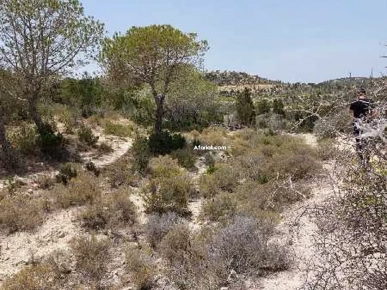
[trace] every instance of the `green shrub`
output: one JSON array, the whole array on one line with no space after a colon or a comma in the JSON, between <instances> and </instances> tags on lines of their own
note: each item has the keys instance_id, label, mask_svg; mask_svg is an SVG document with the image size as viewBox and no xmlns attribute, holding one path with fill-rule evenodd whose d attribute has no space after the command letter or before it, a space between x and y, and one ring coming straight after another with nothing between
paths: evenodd
<instances>
[{"instance_id":1,"label":"green shrub","mask_svg":"<svg viewBox=\"0 0 387 290\"><path fill-rule=\"evenodd\" d=\"M217 167L213 167L214 171L210 174L202 175L199 180L200 191L205 198L213 197L217 194L222 191L233 192L234 189L238 184L240 172L235 168L228 164L218 164Z\"/></svg>"},{"instance_id":2,"label":"green shrub","mask_svg":"<svg viewBox=\"0 0 387 290\"><path fill-rule=\"evenodd\" d=\"M65 108L60 112L58 120L63 123L65 131L65 133L70 134L74 133L74 129L78 127L79 120L78 119L78 114L77 114L73 111L67 108Z\"/></svg>"},{"instance_id":3,"label":"green shrub","mask_svg":"<svg viewBox=\"0 0 387 290\"><path fill-rule=\"evenodd\" d=\"M196 169L195 165L197 157L194 152L194 151L191 147L187 147L185 148L172 151L170 155L173 159L177 159L180 166L181 166L189 170Z\"/></svg>"},{"instance_id":4,"label":"green shrub","mask_svg":"<svg viewBox=\"0 0 387 290\"><path fill-rule=\"evenodd\" d=\"M132 148L132 151L134 156L133 169L138 171L142 173L144 173L148 166L149 161L152 157L152 155L148 142L147 138L143 138L137 137L134 141Z\"/></svg>"},{"instance_id":5,"label":"green shrub","mask_svg":"<svg viewBox=\"0 0 387 290\"><path fill-rule=\"evenodd\" d=\"M184 137L180 134L171 134L166 131L161 132L163 133L158 134L154 133L149 137L148 142L149 147L151 152L155 155L161 154L162 155L169 154L174 150L181 149L185 147L186 143L186 141Z\"/></svg>"},{"instance_id":6,"label":"green shrub","mask_svg":"<svg viewBox=\"0 0 387 290\"><path fill-rule=\"evenodd\" d=\"M83 126L78 130L78 132L77 133L80 141L89 146L95 146L97 143L99 139L99 137L94 135L92 131L89 127Z\"/></svg>"},{"instance_id":7,"label":"green shrub","mask_svg":"<svg viewBox=\"0 0 387 290\"><path fill-rule=\"evenodd\" d=\"M105 134L109 135L113 135L121 137L130 137L132 134L133 130L132 126L119 124L116 124L109 121L105 121L103 125Z\"/></svg>"}]
</instances>

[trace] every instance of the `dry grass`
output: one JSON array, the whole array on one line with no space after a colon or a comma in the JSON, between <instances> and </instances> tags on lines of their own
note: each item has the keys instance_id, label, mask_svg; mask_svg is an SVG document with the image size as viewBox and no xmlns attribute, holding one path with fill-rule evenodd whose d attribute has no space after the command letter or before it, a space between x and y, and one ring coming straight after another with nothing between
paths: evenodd
<instances>
[{"instance_id":1,"label":"dry grass","mask_svg":"<svg viewBox=\"0 0 387 290\"><path fill-rule=\"evenodd\" d=\"M8 196L0 200L0 227L7 230L11 233L18 231L32 230L43 223L44 217L45 200L43 198L39 199L35 199L28 196L22 195L18 195L14 196Z\"/></svg>"},{"instance_id":2,"label":"dry grass","mask_svg":"<svg viewBox=\"0 0 387 290\"><path fill-rule=\"evenodd\" d=\"M86 209L81 212L80 217L84 227L94 230L103 229L113 229L124 226L132 226L136 221L136 208L129 198L130 192L121 189L119 192L106 195L96 202L87 206Z\"/></svg>"},{"instance_id":3,"label":"dry grass","mask_svg":"<svg viewBox=\"0 0 387 290\"><path fill-rule=\"evenodd\" d=\"M107 273L107 266L110 260L111 256L110 250L111 244L109 240L98 240L95 235L90 237L80 237L76 238L71 241L71 246L72 252L76 259L76 269L81 276L81 279L89 283L93 283L98 286L100 286L101 281Z\"/></svg>"},{"instance_id":4,"label":"dry grass","mask_svg":"<svg viewBox=\"0 0 387 290\"><path fill-rule=\"evenodd\" d=\"M53 191L56 205L61 208L67 208L73 206L78 206L88 204L92 204L101 197L102 193L100 189L96 178L86 173L78 174L78 177L69 181L68 186L60 186L56 187Z\"/></svg>"}]
</instances>

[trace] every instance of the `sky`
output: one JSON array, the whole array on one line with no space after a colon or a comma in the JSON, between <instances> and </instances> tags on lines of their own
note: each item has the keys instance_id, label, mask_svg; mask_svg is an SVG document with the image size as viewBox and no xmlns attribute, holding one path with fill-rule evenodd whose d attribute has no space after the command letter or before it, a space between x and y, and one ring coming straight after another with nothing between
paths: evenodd
<instances>
[{"instance_id":1,"label":"sky","mask_svg":"<svg viewBox=\"0 0 387 290\"><path fill-rule=\"evenodd\" d=\"M210 50L206 53L204 65L207 70L222 70L242 71L269 79L287 82L319 82L336 78L352 76L370 76L372 69L374 76L387 75L387 59L379 57L387 53L387 20L385 16L387 9L387 0L177 0L81 0L86 15L90 15L103 22L109 36L116 32L126 32L131 26L143 26L155 24L169 24L185 32L194 32L198 34L198 38L208 40Z\"/></svg>"}]
</instances>

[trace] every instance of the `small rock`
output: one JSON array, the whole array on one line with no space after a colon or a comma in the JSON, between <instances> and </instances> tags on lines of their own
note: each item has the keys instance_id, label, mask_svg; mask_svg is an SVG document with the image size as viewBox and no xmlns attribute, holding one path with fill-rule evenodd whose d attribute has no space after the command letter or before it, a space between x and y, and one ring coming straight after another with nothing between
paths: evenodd
<instances>
[{"instance_id":1,"label":"small rock","mask_svg":"<svg viewBox=\"0 0 387 290\"><path fill-rule=\"evenodd\" d=\"M65 233L60 231L57 236L59 238L63 238L67 235Z\"/></svg>"},{"instance_id":2,"label":"small rock","mask_svg":"<svg viewBox=\"0 0 387 290\"><path fill-rule=\"evenodd\" d=\"M33 189L28 189L27 192L30 196L31 195L33 194Z\"/></svg>"}]
</instances>

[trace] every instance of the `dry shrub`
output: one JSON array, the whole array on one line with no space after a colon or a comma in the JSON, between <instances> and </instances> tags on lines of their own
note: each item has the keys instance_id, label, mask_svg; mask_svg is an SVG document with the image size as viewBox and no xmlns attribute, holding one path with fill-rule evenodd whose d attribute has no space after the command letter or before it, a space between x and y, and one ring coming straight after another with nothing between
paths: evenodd
<instances>
[{"instance_id":1,"label":"dry shrub","mask_svg":"<svg viewBox=\"0 0 387 290\"><path fill-rule=\"evenodd\" d=\"M182 215L188 214L188 197L195 191L188 176L185 174L169 177L159 177L151 179L142 192L142 196L145 202L146 212L150 213L151 212L164 213L170 211L172 211Z\"/></svg>"},{"instance_id":2,"label":"dry shrub","mask_svg":"<svg viewBox=\"0 0 387 290\"><path fill-rule=\"evenodd\" d=\"M224 146L228 140L227 135L227 130L223 128L217 127L208 127L210 128L205 128L200 135L199 139L204 143L202 144L217 146Z\"/></svg>"},{"instance_id":3,"label":"dry shrub","mask_svg":"<svg viewBox=\"0 0 387 290\"><path fill-rule=\"evenodd\" d=\"M40 290L44 289L61 290L61 286L57 284L55 278L55 274L50 267L46 264L40 264L34 265L27 266L17 273L5 281L1 289L6 290Z\"/></svg>"},{"instance_id":4,"label":"dry shrub","mask_svg":"<svg viewBox=\"0 0 387 290\"><path fill-rule=\"evenodd\" d=\"M222 191L233 192L238 183L240 176L240 171L236 168L231 165L222 163L220 164L216 164L215 171L211 174L202 175L199 180L200 190L201 194L206 198L209 198L214 196Z\"/></svg>"},{"instance_id":5,"label":"dry shrub","mask_svg":"<svg viewBox=\"0 0 387 290\"><path fill-rule=\"evenodd\" d=\"M285 249L274 246L268 244L272 229L272 225L268 225L252 218L248 217L244 217L236 216L225 228L221 229L214 239L210 246L210 254L209 258L214 267L220 269L220 273L228 274L232 269L239 273L263 273L267 271L278 271L287 269L288 265L287 257Z\"/></svg>"},{"instance_id":6,"label":"dry shrub","mask_svg":"<svg viewBox=\"0 0 387 290\"><path fill-rule=\"evenodd\" d=\"M237 207L237 203L235 199L228 193L220 193L220 194L211 199L206 201L203 206L201 214L201 218L210 220L211 221L219 221L228 219L233 216L236 212Z\"/></svg>"},{"instance_id":7,"label":"dry shrub","mask_svg":"<svg viewBox=\"0 0 387 290\"><path fill-rule=\"evenodd\" d=\"M318 154L319 159L324 161L328 160L332 160L337 158L339 154L339 150L336 147L336 143L338 142L333 139L321 139L323 140L319 140L319 145L317 154Z\"/></svg>"},{"instance_id":8,"label":"dry shrub","mask_svg":"<svg viewBox=\"0 0 387 290\"><path fill-rule=\"evenodd\" d=\"M184 257L188 254L190 247L190 243L191 235L190 230L188 226L183 224L178 224L173 227L165 236L162 240L159 246L160 252L162 256L166 259L172 264L178 263L182 263L188 257Z\"/></svg>"},{"instance_id":9,"label":"dry shrub","mask_svg":"<svg viewBox=\"0 0 387 290\"><path fill-rule=\"evenodd\" d=\"M155 264L151 257L141 251L137 249L128 249L126 252L126 268L131 274L134 283L139 290L143 290L152 289L154 284L154 281L156 273Z\"/></svg>"},{"instance_id":10,"label":"dry shrub","mask_svg":"<svg viewBox=\"0 0 387 290\"><path fill-rule=\"evenodd\" d=\"M98 152L101 154L105 154L110 153L114 151L111 145L106 142L101 142L98 147Z\"/></svg>"},{"instance_id":11,"label":"dry shrub","mask_svg":"<svg viewBox=\"0 0 387 290\"><path fill-rule=\"evenodd\" d=\"M7 229L11 233L18 231L31 230L42 224L44 215L43 214L43 206L44 204L43 199L33 199L27 196L19 195L11 197L9 196L0 200L0 227Z\"/></svg>"},{"instance_id":12,"label":"dry shrub","mask_svg":"<svg viewBox=\"0 0 387 290\"><path fill-rule=\"evenodd\" d=\"M122 226L129 226L133 225L136 221L136 208L134 204L130 201L129 196L130 193L123 190L103 197L99 201L89 205L87 207L84 211L81 212L80 217L85 227L95 230L107 228L111 229Z\"/></svg>"},{"instance_id":13,"label":"dry shrub","mask_svg":"<svg viewBox=\"0 0 387 290\"><path fill-rule=\"evenodd\" d=\"M27 155L36 153L38 148L37 137L37 133L35 128L33 124L22 122L19 127L10 128L7 132L7 137L12 146L17 150L23 154Z\"/></svg>"},{"instance_id":14,"label":"dry shrub","mask_svg":"<svg viewBox=\"0 0 387 290\"><path fill-rule=\"evenodd\" d=\"M183 222L183 221L176 213L172 212L168 212L164 214L154 214L149 217L147 223L145 227L145 235L148 241L152 247L156 247L161 241L164 237L174 226Z\"/></svg>"},{"instance_id":15,"label":"dry shrub","mask_svg":"<svg viewBox=\"0 0 387 290\"><path fill-rule=\"evenodd\" d=\"M67 208L73 206L77 206L84 205L88 203L93 204L95 200L99 199L101 195L101 191L98 185L97 180L90 175L85 173L81 173L78 177L73 179L69 182L67 187L63 186L57 187L54 191L57 205L62 208Z\"/></svg>"},{"instance_id":16,"label":"dry shrub","mask_svg":"<svg viewBox=\"0 0 387 290\"><path fill-rule=\"evenodd\" d=\"M38 188L45 190L52 188L55 184L56 183L56 179L48 175L40 175L36 180L37 185L38 183Z\"/></svg>"},{"instance_id":17,"label":"dry shrub","mask_svg":"<svg viewBox=\"0 0 387 290\"><path fill-rule=\"evenodd\" d=\"M196 169L195 165L196 159L197 161L197 156L194 151L192 147L189 146L182 149L179 149L171 152L171 157L178 160L178 164L183 167L189 170L193 170Z\"/></svg>"},{"instance_id":18,"label":"dry shrub","mask_svg":"<svg viewBox=\"0 0 387 290\"><path fill-rule=\"evenodd\" d=\"M153 178L162 177L168 178L174 176L181 175L183 171L180 167L177 160L170 157L170 156L166 155L165 156L161 156L153 158L149 161L148 169L150 173Z\"/></svg>"},{"instance_id":19,"label":"dry shrub","mask_svg":"<svg viewBox=\"0 0 387 290\"><path fill-rule=\"evenodd\" d=\"M139 175L132 170L131 165L132 161L129 156L125 155L125 156L121 158L113 164L103 169L103 174L107 177L112 188L118 188L122 186L137 186L139 181Z\"/></svg>"},{"instance_id":20,"label":"dry shrub","mask_svg":"<svg viewBox=\"0 0 387 290\"><path fill-rule=\"evenodd\" d=\"M93 234L91 237L82 236L71 240L71 246L72 252L76 259L76 269L81 276L81 280L88 282L94 283L98 286L103 278L107 273L107 266L110 260L111 256L109 249L111 245L109 239L99 240Z\"/></svg>"},{"instance_id":21,"label":"dry shrub","mask_svg":"<svg viewBox=\"0 0 387 290\"><path fill-rule=\"evenodd\" d=\"M320 163L313 157L309 155L290 155L288 156L279 156L274 158L266 168L267 174L273 178L278 174L280 178L290 177L294 180L306 179L314 176L320 172L322 168Z\"/></svg>"}]
</instances>

